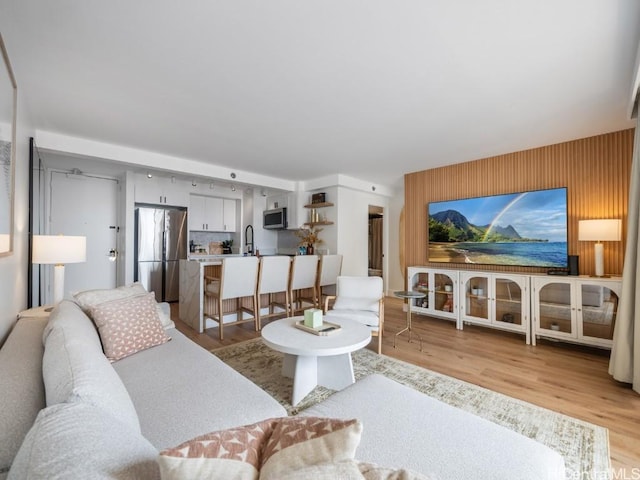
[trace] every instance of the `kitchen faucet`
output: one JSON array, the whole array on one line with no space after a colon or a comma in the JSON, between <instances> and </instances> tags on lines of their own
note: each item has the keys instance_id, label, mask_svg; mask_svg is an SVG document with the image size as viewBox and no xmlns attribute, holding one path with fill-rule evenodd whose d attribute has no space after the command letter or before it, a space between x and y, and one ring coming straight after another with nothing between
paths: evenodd
<instances>
[{"instance_id":1,"label":"kitchen faucet","mask_svg":"<svg viewBox=\"0 0 640 480\"><path fill-rule=\"evenodd\" d=\"M254 237L253 226L249 224L249 225L246 226L245 231L245 246L248 255L253 255L254 243ZM250 241L249 238L249 231L250 233Z\"/></svg>"}]
</instances>

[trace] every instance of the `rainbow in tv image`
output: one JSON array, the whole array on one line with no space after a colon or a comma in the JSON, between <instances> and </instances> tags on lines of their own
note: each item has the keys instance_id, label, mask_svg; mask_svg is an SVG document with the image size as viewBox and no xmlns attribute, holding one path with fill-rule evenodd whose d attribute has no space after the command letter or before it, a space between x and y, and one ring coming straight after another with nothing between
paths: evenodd
<instances>
[{"instance_id":1,"label":"rainbow in tv image","mask_svg":"<svg viewBox=\"0 0 640 480\"><path fill-rule=\"evenodd\" d=\"M563 268L567 266L567 188L552 189L429 203L428 208L428 258L430 262L460 263Z\"/></svg>"}]
</instances>

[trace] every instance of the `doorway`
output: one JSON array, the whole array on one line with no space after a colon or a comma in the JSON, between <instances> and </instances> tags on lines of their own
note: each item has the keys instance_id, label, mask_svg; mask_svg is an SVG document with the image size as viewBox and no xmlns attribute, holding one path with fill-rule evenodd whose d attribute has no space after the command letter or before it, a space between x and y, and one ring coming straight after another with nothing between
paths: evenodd
<instances>
[{"instance_id":1,"label":"doorway","mask_svg":"<svg viewBox=\"0 0 640 480\"><path fill-rule=\"evenodd\" d=\"M384 208L382 207L369 205L368 210L368 276L378 276L383 277L383 253L384 249L383 240L383 224Z\"/></svg>"},{"instance_id":2,"label":"doorway","mask_svg":"<svg viewBox=\"0 0 640 480\"><path fill-rule=\"evenodd\" d=\"M85 174L74 168L72 172L52 170L50 178L49 225L48 233L86 236L87 252L85 263L69 265L65 268L64 293L65 299L71 292L89 289L115 288L117 279L117 264L115 257L118 251L118 224L117 217L119 197L119 184L118 179Z\"/></svg>"}]
</instances>

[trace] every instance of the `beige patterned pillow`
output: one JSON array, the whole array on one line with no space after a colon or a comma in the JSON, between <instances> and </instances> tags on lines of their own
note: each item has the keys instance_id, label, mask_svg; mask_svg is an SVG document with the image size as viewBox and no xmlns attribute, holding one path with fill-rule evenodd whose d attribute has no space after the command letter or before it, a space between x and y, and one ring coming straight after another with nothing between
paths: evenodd
<instances>
[{"instance_id":1,"label":"beige patterned pillow","mask_svg":"<svg viewBox=\"0 0 640 480\"><path fill-rule=\"evenodd\" d=\"M356 419L344 420L313 417L290 417L281 419L275 426L274 430L264 448L260 478L265 480L278 479L285 475L308 466L354 459L356 449L359 443L363 425Z\"/></svg>"},{"instance_id":2,"label":"beige patterned pillow","mask_svg":"<svg viewBox=\"0 0 640 480\"><path fill-rule=\"evenodd\" d=\"M164 450L160 453L159 462L162 480L174 480L190 478L274 479L293 474L297 470L311 466L353 459L360 437L362 426L358 420L341 420L311 417L289 417L265 420L251 425L211 433L197 437L174 448Z\"/></svg>"},{"instance_id":3,"label":"beige patterned pillow","mask_svg":"<svg viewBox=\"0 0 640 480\"><path fill-rule=\"evenodd\" d=\"M151 292L139 295L102 303L91 308L91 316L98 329L104 352L108 359L113 362L148 348L165 343L171 339L165 332L159 317L154 296Z\"/></svg>"},{"instance_id":4,"label":"beige patterned pillow","mask_svg":"<svg viewBox=\"0 0 640 480\"><path fill-rule=\"evenodd\" d=\"M246 479L258 479L259 475L261 450L272 431L277 419L270 419L250 425L238 427L199 436L176 447L167 449L160 452L159 463L162 480L174 480L204 478Z\"/></svg>"}]
</instances>

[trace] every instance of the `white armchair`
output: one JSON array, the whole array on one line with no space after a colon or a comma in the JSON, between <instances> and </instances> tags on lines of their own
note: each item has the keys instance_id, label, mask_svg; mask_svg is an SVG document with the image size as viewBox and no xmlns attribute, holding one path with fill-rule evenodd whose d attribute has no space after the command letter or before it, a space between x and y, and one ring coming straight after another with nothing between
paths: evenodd
<instances>
[{"instance_id":1,"label":"white armchair","mask_svg":"<svg viewBox=\"0 0 640 480\"><path fill-rule=\"evenodd\" d=\"M346 318L360 322L369 327L373 336L378 336L378 342L377 352L381 354L382 337L384 318L384 301L383 282L381 277L369 277L339 276L337 279L335 296L329 296L325 299L324 312L332 316ZM334 299L332 310L328 311L329 302Z\"/></svg>"}]
</instances>

